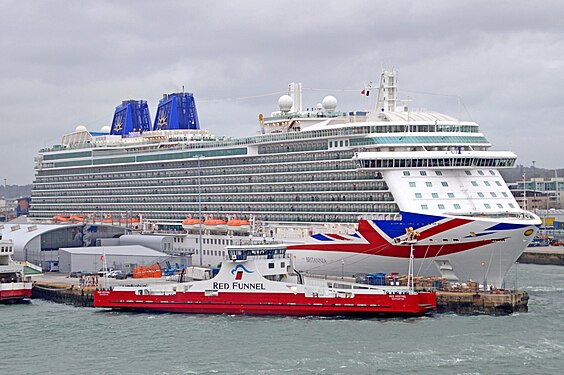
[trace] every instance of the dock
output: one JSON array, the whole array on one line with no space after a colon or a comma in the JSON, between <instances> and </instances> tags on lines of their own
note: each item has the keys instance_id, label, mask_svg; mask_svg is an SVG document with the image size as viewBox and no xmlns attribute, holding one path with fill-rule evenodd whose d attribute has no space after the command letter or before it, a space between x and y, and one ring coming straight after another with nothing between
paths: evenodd
<instances>
[{"instance_id":1,"label":"dock","mask_svg":"<svg viewBox=\"0 0 564 375\"><path fill-rule=\"evenodd\" d=\"M518 312L527 312L529 295L524 291L495 290L486 292L475 290L471 291L467 289L451 290L437 290L437 313L452 313L464 315L476 314L497 315L511 314ZM78 279L69 278L61 274L45 275L34 282L32 298L38 298L81 307L93 307L94 292L96 288L92 286L82 287L78 285ZM160 280L135 279L119 280L110 279L111 284L125 284L155 282Z\"/></svg>"},{"instance_id":2,"label":"dock","mask_svg":"<svg viewBox=\"0 0 564 375\"><path fill-rule=\"evenodd\" d=\"M564 246L544 246L542 247L529 247L526 249L518 260L519 263L535 264L544 265L564 265Z\"/></svg>"}]
</instances>

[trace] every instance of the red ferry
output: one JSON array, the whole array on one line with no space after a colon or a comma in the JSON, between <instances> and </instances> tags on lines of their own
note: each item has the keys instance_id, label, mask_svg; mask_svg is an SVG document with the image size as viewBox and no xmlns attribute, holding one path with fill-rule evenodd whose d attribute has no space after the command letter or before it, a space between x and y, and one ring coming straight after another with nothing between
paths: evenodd
<instances>
[{"instance_id":1,"label":"red ferry","mask_svg":"<svg viewBox=\"0 0 564 375\"><path fill-rule=\"evenodd\" d=\"M287 255L285 246L264 245L244 247L240 246L226 248L230 259L223 261L217 276L207 280L185 282L171 283L140 286L118 286L113 288L97 290L94 296L94 306L116 309L188 313L311 316L341 316L422 315L436 310L436 294L432 292L418 292L413 290L413 285L409 286L380 286L354 283L336 279L329 279L303 276L293 269L291 256Z\"/></svg>"},{"instance_id":2,"label":"red ferry","mask_svg":"<svg viewBox=\"0 0 564 375\"><path fill-rule=\"evenodd\" d=\"M0 303L13 302L17 302L31 297L32 289L32 283L28 277L25 277L23 272L24 266L13 261L11 257L13 253L13 242L10 240L2 240L0 236Z\"/></svg>"}]
</instances>

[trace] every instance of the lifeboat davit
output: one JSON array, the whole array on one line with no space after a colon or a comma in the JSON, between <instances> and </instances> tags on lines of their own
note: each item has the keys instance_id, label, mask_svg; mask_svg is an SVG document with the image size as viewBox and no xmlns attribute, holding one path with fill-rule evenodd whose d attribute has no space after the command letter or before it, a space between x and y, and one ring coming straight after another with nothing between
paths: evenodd
<instances>
[{"instance_id":1,"label":"lifeboat davit","mask_svg":"<svg viewBox=\"0 0 564 375\"><path fill-rule=\"evenodd\" d=\"M249 220L233 218L235 219L230 219L227 223L228 229L232 231L243 232L249 232L250 230L250 224Z\"/></svg>"},{"instance_id":2,"label":"lifeboat davit","mask_svg":"<svg viewBox=\"0 0 564 375\"><path fill-rule=\"evenodd\" d=\"M203 222L196 218L191 218L187 217L186 219L182 221L182 227L186 230L198 229L200 223L204 223Z\"/></svg>"}]
</instances>

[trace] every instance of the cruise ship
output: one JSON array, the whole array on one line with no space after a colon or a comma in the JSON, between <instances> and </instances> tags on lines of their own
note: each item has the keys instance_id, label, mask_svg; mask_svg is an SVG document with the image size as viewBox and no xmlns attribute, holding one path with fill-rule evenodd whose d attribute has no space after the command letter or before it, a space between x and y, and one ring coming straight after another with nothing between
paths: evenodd
<instances>
[{"instance_id":1,"label":"cruise ship","mask_svg":"<svg viewBox=\"0 0 564 375\"><path fill-rule=\"evenodd\" d=\"M406 274L410 256L414 258L414 274L442 276L454 281L473 280L500 287L507 272L534 236L541 221L537 216L520 208L499 173L499 169L514 167L517 155L509 151L494 151L477 123L434 112L414 110L398 99L397 71L383 71L377 85L364 87L363 93L375 99L372 111L339 111L336 97L326 95L315 108L302 108L302 87L300 83L288 84L288 93L278 100L279 109L266 116L259 114L259 127L256 135L242 138L216 136L200 127L194 95L185 92L164 94L152 123L146 100L127 100L116 108L111 126L94 133L79 125L73 133L63 136L61 143L41 150L36 158L30 217L36 220L75 216L94 221L99 218L130 222L128 218L140 219L144 230L183 231L178 245L193 252L196 264L215 266L225 260L225 246L240 244L251 239L286 242L299 271L343 275L376 272L395 272Z\"/></svg>"}]
</instances>

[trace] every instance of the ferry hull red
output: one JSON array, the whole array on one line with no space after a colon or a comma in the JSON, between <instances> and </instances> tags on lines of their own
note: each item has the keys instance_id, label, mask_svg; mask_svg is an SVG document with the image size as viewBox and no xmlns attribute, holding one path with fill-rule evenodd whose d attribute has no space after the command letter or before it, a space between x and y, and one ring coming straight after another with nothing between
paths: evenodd
<instances>
[{"instance_id":1,"label":"ferry hull red","mask_svg":"<svg viewBox=\"0 0 564 375\"><path fill-rule=\"evenodd\" d=\"M4 303L7 302L15 302L19 300L31 298L31 293L32 293L31 289L24 288L22 289L18 289L0 290L0 302Z\"/></svg>"},{"instance_id":2,"label":"ferry hull red","mask_svg":"<svg viewBox=\"0 0 564 375\"><path fill-rule=\"evenodd\" d=\"M415 316L425 314L436 310L436 297L434 293L365 295L358 295L348 298L324 297L308 297L302 294L284 293L220 293L216 296L206 296L200 292L194 292L178 293L174 295L138 295L131 291L96 291L94 298L94 306L117 309L184 313L215 314L281 315L290 316L361 316L402 315Z\"/></svg>"}]
</instances>

